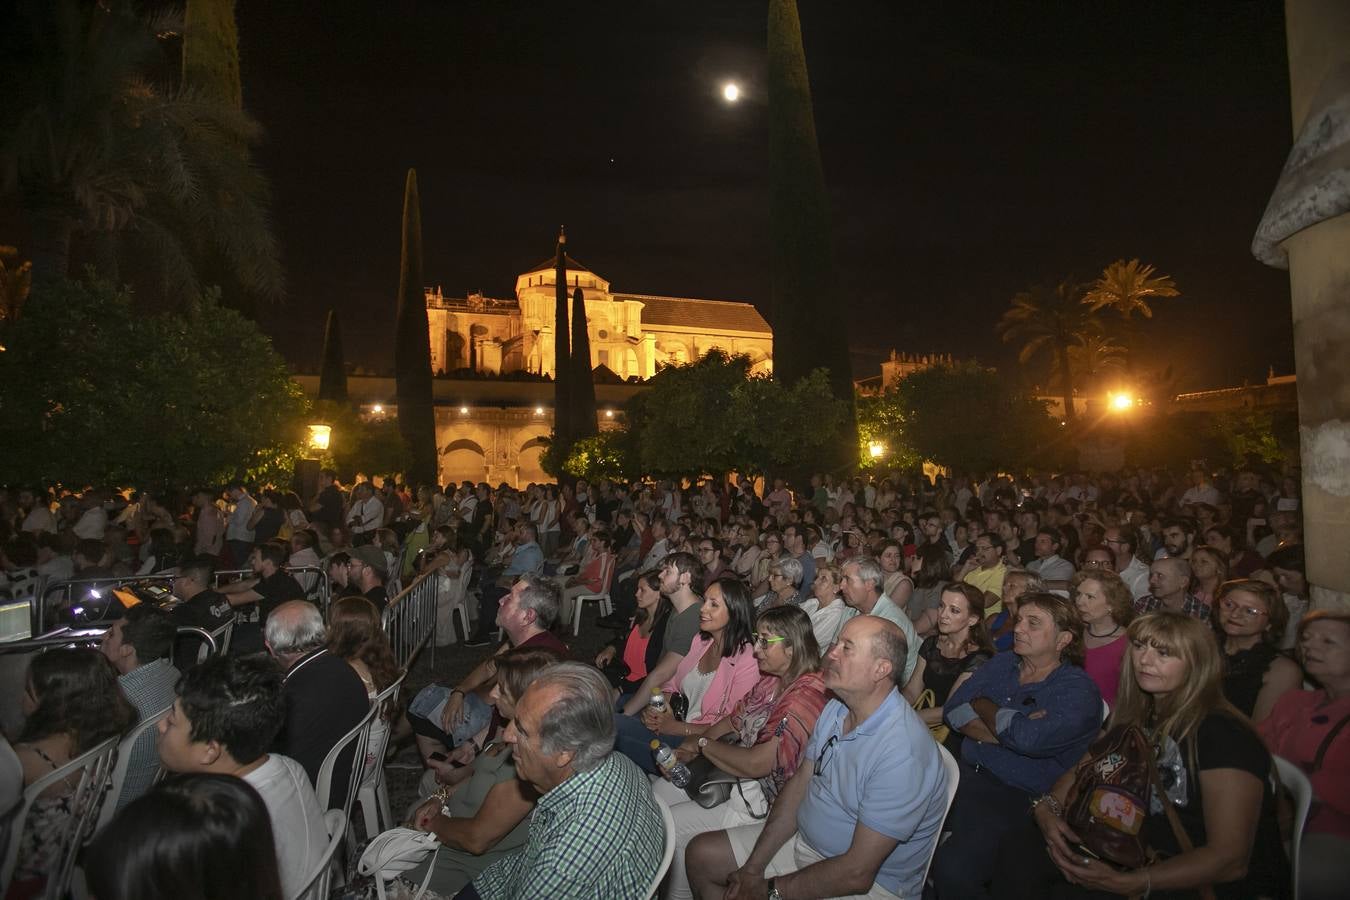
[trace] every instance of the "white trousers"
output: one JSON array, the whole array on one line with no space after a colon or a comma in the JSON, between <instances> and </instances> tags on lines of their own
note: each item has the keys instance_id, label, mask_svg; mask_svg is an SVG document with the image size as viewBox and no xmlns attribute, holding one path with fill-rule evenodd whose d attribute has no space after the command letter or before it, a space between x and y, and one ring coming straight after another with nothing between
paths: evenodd
<instances>
[{"instance_id":1,"label":"white trousers","mask_svg":"<svg viewBox=\"0 0 1350 900\"><path fill-rule=\"evenodd\" d=\"M740 790L733 788L728 801L710 809L705 809L689 799L684 790L676 787L665 778L655 778L652 791L670 806L676 830L675 848L664 897L668 900L692 900L693 896L685 868L685 854L688 843L697 835L705 832L727 829L760 821L752 813L764 815L768 807L761 788L757 781L746 779L741 780Z\"/></svg>"}]
</instances>

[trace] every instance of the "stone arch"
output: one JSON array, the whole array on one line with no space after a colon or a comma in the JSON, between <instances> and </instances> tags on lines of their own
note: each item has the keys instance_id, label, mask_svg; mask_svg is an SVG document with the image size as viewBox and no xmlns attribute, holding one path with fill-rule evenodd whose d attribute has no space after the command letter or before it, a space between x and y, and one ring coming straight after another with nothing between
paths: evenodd
<instances>
[{"instance_id":1,"label":"stone arch","mask_svg":"<svg viewBox=\"0 0 1350 900\"><path fill-rule=\"evenodd\" d=\"M456 484L466 480L476 483L486 481L487 469L487 461L485 449L477 442L467 439L459 439L449 443L441 452L440 468L442 484Z\"/></svg>"},{"instance_id":2,"label":"stone arch","mask_svg":"<svg viewBox=\"0 0 1350 900\"><path fill-rule=\"evenodd\" d=\"M550 482L554 479L543 471L540 461L546 446L546 442L542 436L533 436L526 440L520 447L518 454L518 486L523 486L531 482Z\"/></svg>"}]
</instances>

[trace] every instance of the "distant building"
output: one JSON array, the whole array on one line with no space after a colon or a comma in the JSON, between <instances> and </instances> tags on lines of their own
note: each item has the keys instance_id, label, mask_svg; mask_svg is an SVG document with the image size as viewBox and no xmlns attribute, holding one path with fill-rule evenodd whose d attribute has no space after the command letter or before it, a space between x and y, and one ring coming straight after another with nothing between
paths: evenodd
<instances>
[{"instance_id":1,"label":"distant building","mask_svg":"<svg viewBox=\"0 0 1350 900\"><path fill-rule=\"evenodd\" d=\"M746 303L611 292L610 282L569 257L565 258L568 293L580 286L585 299L592 369L603 366L623 380L652 378L659 364L691 362L713 349L750 356L754 373L772 372L772 330L753 305ZM553 377L555 364L555 260L549 259L517 276L514 299L496 299L475 292L464 298L445 297L440 287L425 288L433 372L444 375L467 371L491 375L523 372Z\"/></svg>"},{"instance_id":2,"label":"distant building","mask_svg":"<svg viewBox=\"0 0 1350 900\"><path fill-rule=\"evenodd\" d=\"M951 354L917 354L901 353L892 348L889 358L880 363L880 375L860 379L855 382L856 389L865 395L878 394L894 387L897 383L915 372L941 365L954 366L956 361Z\"/></svg>"}]
</instances>

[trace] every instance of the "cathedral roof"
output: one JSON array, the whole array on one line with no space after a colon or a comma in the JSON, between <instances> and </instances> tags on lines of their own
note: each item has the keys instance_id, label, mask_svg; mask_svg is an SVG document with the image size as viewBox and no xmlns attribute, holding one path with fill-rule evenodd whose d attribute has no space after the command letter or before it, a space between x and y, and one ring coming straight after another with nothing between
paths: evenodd
<instances>
[{"instance_id":1,"label":"cathedral roof","mask_svg":"<svg viewBox=\"0 0 1350 900\"><path fill-rule=\"evenodd\" d=\"M668 326L717 331L735 331L770 335L772 329L756 308L749 303L615 293L615 301L635 300L643 303L642 320L644 328L664 325Z\"/></svg>"},{"instance_id":2,"label":"cathedral roof","mask_svg":"<svg viewBox=\"0 0 1350 900\"><path fill-rule=\"evenodd\" d=\"M554 270L556 267L556 256L552 256L526 270L526 273L544 270ZM583 271L595 274L594 272L568 255L564 253L565 267L575 271Z\"/></svg>"}]
</instances>

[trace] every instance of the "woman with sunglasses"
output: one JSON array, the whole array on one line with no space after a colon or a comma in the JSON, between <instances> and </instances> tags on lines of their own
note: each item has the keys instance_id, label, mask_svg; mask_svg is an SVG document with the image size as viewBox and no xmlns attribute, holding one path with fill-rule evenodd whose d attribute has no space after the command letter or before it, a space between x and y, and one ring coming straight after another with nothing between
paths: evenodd
<instances>
[{"instance_id":1,"label":"woman with sunglasses","mask_svg":"<svg viewBox=\"0 0 1350 900\"><path fill-rule=\"evenodd\" d=\"M1278 649L1288 621L1288 611L1279 591L1265 582L1254 580L1233 580L1219 586L1212 613L1216 618L1224 662L1223 689L1226 699L1256 723L1268 716L1281 696L1300 687L1303 677L1300 667Z\"/></svg>"},{"instance_id":2,"label":"woman with sunglasses","mask_svg":"<svg viewBox=\"0 0 1350 900\"><path fill-rule=\"evenodd\" d=\"M700 736L687 738L675 751L682 762L702 755L723 772L740 779L727 801L707 810L665 779L656 782L653 789L671 808L676 834L675 849L667 895L668 900L685 900L692 897L683 860L687 843L698 834L762 821L784 783L795 773L816 721L828 698L820 673L820 649L813 635L810 618L798 607L786 606L769 609L758 616L753 648L761 678L730 714L709 726Z\"/></svg>"}]
</instances>

